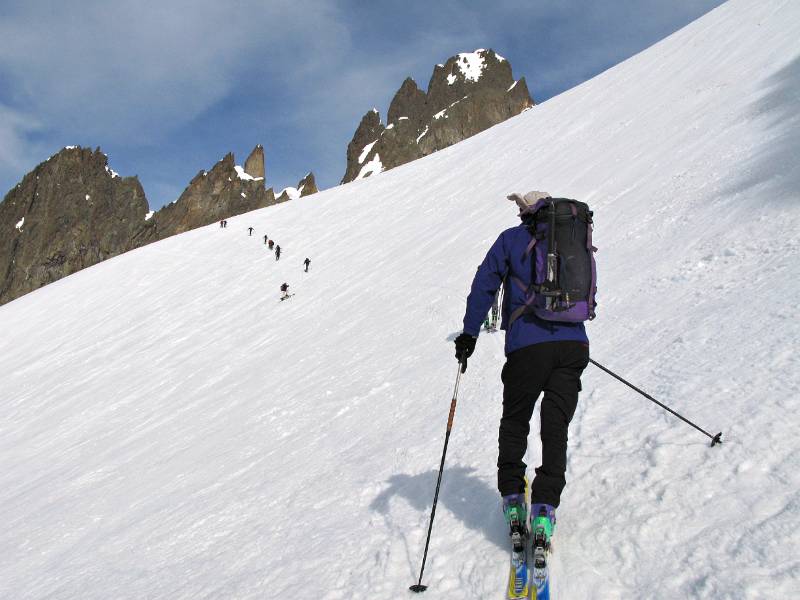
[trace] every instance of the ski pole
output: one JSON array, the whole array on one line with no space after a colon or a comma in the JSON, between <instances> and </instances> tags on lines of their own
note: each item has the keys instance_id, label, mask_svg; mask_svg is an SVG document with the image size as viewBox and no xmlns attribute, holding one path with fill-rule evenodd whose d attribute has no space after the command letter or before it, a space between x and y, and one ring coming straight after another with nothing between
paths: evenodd
<instances>
[{"instance_id":1,"label":"ski pole","mask_svg":"<svg viewBox=\"0 0 800 600\"><path fill-rule=\"evenodd\" d=\"M422 584L422 579L428 552L433 522L437 505L448 443L452 428L456 406L458 389L460 378L462 371L462 361L458 362L458 371L449 413L443 451L441 459L433 503L429 524L423 558L418 583L410 586L410 590L417 593L424 592L428 587Z\"/></svg>"},{"instance_id":2,"label":"ski pole","mask_svg":"<svg viewBox=\"0 0 800 600\"><path fill-rule=\"evenodd\" d=\"M711 447L722 443L721 437L722 431L713 436L692 422L632 384L602 365L598 363L590 358L589 361L590 362L613 377L620 381L659 406L693 427L711 439Z\"/></svg>"}]
</instances>

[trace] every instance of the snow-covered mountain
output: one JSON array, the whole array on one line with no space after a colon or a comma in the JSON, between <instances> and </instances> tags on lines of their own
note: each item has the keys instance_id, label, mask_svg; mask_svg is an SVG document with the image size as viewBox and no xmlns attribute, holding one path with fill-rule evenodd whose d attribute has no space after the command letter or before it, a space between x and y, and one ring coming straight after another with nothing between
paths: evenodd
<instances>
[{"instance_id":1,"label":"snow-covered mountain","mask_svg":"<svg viewBox=\"0 0 800 600\"><path fill-rule=\"evenodd\" d=\"M567 93L445 150L374 177L230 219L228 229L210 225L115 257L0 307L0 598L34 598L403 598L418 572L456 367L451 340L460 329L465 297L476 266L501 229L517 222L507 192L540 189L588 201L595 212L600 314L589 326L593 356L709 430L725 432L724 445L709 449L707 439L591 366L571 430L568 478L553 554L554 598L793 598L800 588L800 443L798 439L800 246L798 90L800 86L800 4L792 0L732 0L648 50ZM426 573L427 598L501 598L507 572L508 542L494 485L502 358L502 334L482 335L462 383ZM278 263L259 240L266 233L283 247ZM296 296L279 303L278 286L286 280ZM538 442L532 435L528 464L538 464ZM304 257L312 258L310 273L301 272Z\"/></svg>"},{"instance_id":2,"label":"snow-covered mountain","mask_svg":"<svg viewBox=\"0 0 800 600\"><path fill-rule=\"evenodd\" d=\"M513 77L510 62L490 49L478 49L473 52L460 53L435 66L426 91L421 90L412 78L406 78L394 96L387 111L387 124L383 124L377 109L371 109L362 118L347 149L347 166L341 183L362 179L431 154L487 129L532 107L533 103L524 77L517 80Z\"/></svg>"}]
</instances>

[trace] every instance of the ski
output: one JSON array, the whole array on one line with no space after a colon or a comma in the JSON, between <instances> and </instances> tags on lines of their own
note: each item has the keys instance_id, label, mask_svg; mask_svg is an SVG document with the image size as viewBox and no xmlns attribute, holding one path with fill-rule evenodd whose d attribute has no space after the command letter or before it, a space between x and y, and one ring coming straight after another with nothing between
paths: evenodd
<instances>
[{"instance_id":1,"label":"ski","mask_svg":"<svg viewBox=\"0 0 800 600\"><path fill-rule=\"evenodd\" d=\"M550 600L550 596L549 585L550 581L547 560L549 552L544 547L535 545L532 552L533 556L533 564L531 570L531 577L533 584L533 592L532 597L536 600Z\"/></svg>"},{"instance_id":2,"label":"ski","mask_svg":"<svg viewBox=\"0 0 800 600\"><path fill-rule=\"evenodd\" d=\"M287 299L290 298L295 294L293 293L291 294L289 294L280 298L280 299L278 300L283 301Z\"/></svg>"},{"instance_id":3,"label":"ski","mask_svg":"<svg viewBox=\"0 0 800 600\"><path fill-rule=\"evenodd\" d=\"M527 542L524 542L522 548L518 551L512 548L511 562L509 576L507 597L510 599L527 599L529 596L529 582L528 555Z\"/></svg>"},{"instance_id":4,"label":"ski","mask_svg":"<svg viewBox=\"0 0 800 600\"><path fill-rule=\"evenodd\" d=\"M512 543L510 567L507 589L507 599L527 599L530 593L529 576L529 554L528 550L529 542L528 536L529 526L529 503L526 479L525 506L521 514L516 511L509 511L508 516Z\"/></svg>"},{"instance_id":5,"label":"ski","mask_svg":"<svg viewBox=\"0 0 800 600\"><path fill-rule=\"evenodd\" d=\"M532 565L530 569L533 585L532 599L537 600L550 600L550 580L548 563L551 547L552 526L549 521L550 517L542 512L538 515L532 515Z\"/></svg>"}]
</instances>

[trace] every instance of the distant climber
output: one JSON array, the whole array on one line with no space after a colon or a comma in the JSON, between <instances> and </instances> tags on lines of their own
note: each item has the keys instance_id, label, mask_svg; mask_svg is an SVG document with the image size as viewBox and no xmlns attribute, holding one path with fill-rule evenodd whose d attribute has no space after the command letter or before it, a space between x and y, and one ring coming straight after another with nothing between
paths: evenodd
<instances>
[{"instance_id":1,"label":"distant climber","mask_svg":"<svg viewBox=\"0 0 800 600\"><path fill-rule=\"evenodd\" d=\"M268 248L269 250L273 250L274 245L274 241L273 240L269 240L268 243Z\"/></svg>"},{"instance_id":2,"label":"distant climber","mask_svg":"<svg viewBox=\"0 0 800 600\"><path fill-rule=\"evenodd\" d=\"M268 242L268 236L266 235L264 235L264 240L265 246Z\"/></svg>"},{"instance_id":3,"label":"distant climber","mask_svg":"<svg viewBox=\"0 0 800 600\"><path fill-rule=\"evenodd\" d=\"M309 272L308 271L310 263L311 262L309 258L306 258L304 262L305 268L305 272Z\"/></svg>"},{"instance_id":4,"label":"distant climber","mask_svg":"<svg viewBox=\"0 0 800 600\"><path fill-rule=\"evenodd\" d=\"M284 282L280 287L281 293L282 291L281 300L282 300L288 297L289 295L288 291L289 285L289 284Z\"/></svg>"},{"instance_id":5,"label":"distant climber","mask_svg":"<svg viewBox=\"0 0 800 600\"><path fill-rule=\"evenodd\" d=\"M253 227L248 227L250 237L251 235L252 237L252 233L254 229Z\"/></svg>"},{"instance_id":6,"label":"distant climber","mask_svg":"<svg viewBox=\"0 0 800 600\"><path fill-rule=\"evenodd\" d=\"M280 245L276 245L275 250L275 255L276 261L279 260L281 252L281 248Z\"/></svg>"},{"instance_id":7,"label":"distant climber","mask_svg":"<svg viewBox=\"0 0 800 600\"><path fill-rule=\"evenodd\" d=\"M224 220L220 220L220 228L223 228L224 226Z\"/></svg>"}]
</instances>

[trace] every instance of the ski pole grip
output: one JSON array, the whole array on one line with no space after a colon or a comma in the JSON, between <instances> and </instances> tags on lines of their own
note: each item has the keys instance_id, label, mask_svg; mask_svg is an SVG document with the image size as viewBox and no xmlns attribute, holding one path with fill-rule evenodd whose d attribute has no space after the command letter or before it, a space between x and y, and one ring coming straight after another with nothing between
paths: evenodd
<instances>
[{"instance_id":1,"label":"ski pole grip","mask_svg":"<svg viewBox=\"0 0 800 600\"><path fill-rule=\"evenodd\" d=\"M456 398L454 397L451 402L451 404L447 424L447 429L449 432L452 428L456 406Z\"/></svg>"},{"instance_id":2,"label":"ski pole grip","mask_svg":"<svg viewBox=\"0 0 800 600\"><path fill-rule=\"evenodd\" d=\"M450 407L447 424L447 433L449 434L452 428L454 417L457 401L458 390L461 374L463 372L461 368L462 366L462 360L464 365L466 362L466 358L459 361L459 367L457 371L457 375Z\"/></svg>"}]
</instances>

